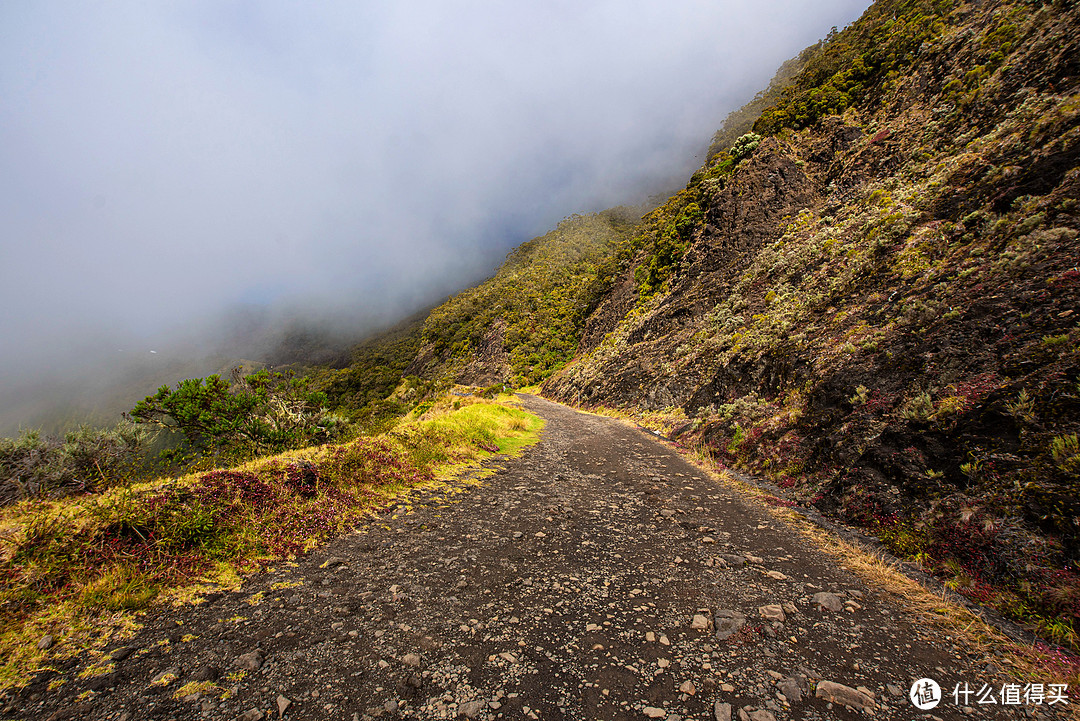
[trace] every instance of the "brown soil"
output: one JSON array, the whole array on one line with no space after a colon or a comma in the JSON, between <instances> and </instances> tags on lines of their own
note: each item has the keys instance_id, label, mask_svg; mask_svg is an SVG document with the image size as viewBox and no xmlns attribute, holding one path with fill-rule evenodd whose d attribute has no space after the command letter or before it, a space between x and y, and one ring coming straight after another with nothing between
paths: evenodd
<instances>
[{"instance_id":1,"label":"brown soil","mask_svg":"<svg viewBox=\"0 0 1080 721\"><path fill-rule=\"evenodd\" d=\"M441 718L640 719L664 711L660 718L713 719L717 701L765 718L860 719L864 714L813 696L812 686L824 680L869 690L875 697L874 718L909 719L918 714L905 697L914 678L933 677L946 692L938 717L960 717L950 693L956 683L1002 684L988 660L912 624L908 614L733 488L711 478L650 434L608 418L583 414L539 398L524 396L525 405L548 420L540 443L475 487L420 493L325 549L248 580L241 591L211 596L198 606L156 610L107 675L77 678L94 659L83 659L58 673L44 672L0 714L3 718L154 719L222 719L278 717L278 696L288 700L286 719ZM714 616L722 610L745 614L746 626L726 640L717 639ZM1049 708L980 706L976 716L1020 716L1021 709L1046 715ZM845 610L819 610L810 599L822 591L835 593ZM789 603L783 624L763 620L759 606ZM203 691L177 699L178 688L205 679ZM777 689L802 687L801 700L782 700ZM151 680L171 668L177 680L155 685ZM710 622L708 630L691 627L698 613ZM238 677L244 659L255 668Z\"/></svg>"}]
</instances>

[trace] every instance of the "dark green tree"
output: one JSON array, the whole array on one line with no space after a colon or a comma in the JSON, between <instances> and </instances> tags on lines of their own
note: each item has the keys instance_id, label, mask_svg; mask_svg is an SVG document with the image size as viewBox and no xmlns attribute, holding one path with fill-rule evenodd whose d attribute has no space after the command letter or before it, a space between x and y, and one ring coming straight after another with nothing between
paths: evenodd
<instances>
[{"instance_id":1,"label":"dark green tree","mask_svg":"<svg viewBox=\"0 0 1080 721\"><path fill-rule=\"evenodd\" d=\"M128 415L137 422L180 431L195 450L217 454L224 452L243 454L275 452L333 440L342 430L343 420L326 412L326 394L309 390L307 379L296 377L292 374L262 370L246 376L237 368L233 370L231 383L218 375L181 381L174 390L164 386L137 404Z\"/></svg>"}]
</instances>

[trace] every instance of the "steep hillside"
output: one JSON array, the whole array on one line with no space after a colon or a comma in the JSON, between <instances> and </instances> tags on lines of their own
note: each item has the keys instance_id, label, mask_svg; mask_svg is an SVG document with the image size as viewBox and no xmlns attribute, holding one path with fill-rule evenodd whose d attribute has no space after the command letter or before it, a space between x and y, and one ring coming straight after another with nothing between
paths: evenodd
<instances>
[{"instance_id":1,"label":"steep hillside","mask_svg":"<svg viewBox=\"0 0 1080 721\"><path fill-rule=\"evenodd\" d=\"M594 214L572 216L561 222L555 230L521 245L509 254L495 276L476 287L464 291L433 310L423 324L421 351L406 373L431 378L447 376L465 384L484 385L507 382L519 386L541 381L575 354L585 320L600 295L608 288L618 268L617 252L640 213L633 209L617 208Z\"/></svg>"},{"instance_id":2,"label":"steep hillside","mask_svg":"<svg viewBox=\"0 0 1080 721\"><path fill-rule=\"evenodd\" d=\"M716 151L683 191L645 219L627 265L585 323L581 356L543 384L544 394L573 404L680 409L688 419L676 432L682 441L700 445L725 463L766 474L799 499L871 528L900 553L921 559L966 592L1075 645L1080 607L1080 447L1080 242L1080 127L1080 17L1070 3L879 0L859 21L809 53L791 84L726 151Z\"/></svg>"},{"instance_id":3,"label":"steep hillside","mask_svg":"<svg viewBox=\"0 0 1080 721\"><path fill-rule=\"evenodd\" d=\"M407 319L393 327L372 335L349 348L349 363L341 368L322 366L308 370L315 388L326 394L333 409L348 416L370 432L384 430L393 419L408 411L410 407L392 394L401 385L403 375L414 360L420 347L420 336L426 312Z\"/></svg>"}]
</instances>

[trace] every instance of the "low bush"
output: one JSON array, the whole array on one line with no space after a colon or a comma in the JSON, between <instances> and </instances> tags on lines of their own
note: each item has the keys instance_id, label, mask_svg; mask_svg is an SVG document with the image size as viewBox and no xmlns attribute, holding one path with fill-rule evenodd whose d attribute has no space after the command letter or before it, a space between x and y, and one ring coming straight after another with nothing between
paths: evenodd
<instances>
[{"instance_id":1,"label":"low bush","mask_svg":"<svg viewBox=\"0 0 1080 721\"><path fill-rule=\"evenodd\" d=\"M18 438L0 438L0 504L31 497L48 497L102 489L123 484L148 472L149 467L144 458L146 431L129 422L122 422L111 428L100 430L85 426L67 433L63 438L45 436L35 430L24 431Z\"/></svg>"}]
</instances>

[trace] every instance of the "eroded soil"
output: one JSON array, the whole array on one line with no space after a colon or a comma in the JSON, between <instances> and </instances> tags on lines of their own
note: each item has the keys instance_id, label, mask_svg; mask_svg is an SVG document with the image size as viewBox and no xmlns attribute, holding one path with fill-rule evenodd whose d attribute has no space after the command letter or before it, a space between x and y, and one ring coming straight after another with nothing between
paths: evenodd
<instances>
[{"instance_id":1,"label":"eroded soil","mask_svg":"<svg viewBox=\"0 0 1080 721\"><path fill-rule=\"evenodd\" d=\"M115 658L107 673L79 679L90 658L58 674L43 674L5 709L3 718L194 719L278 718L359 720L369 718L712 719L729 712L756 721L799 719L961 717L950 693L956 684L1002 684L990 662L910 623L905 612L723 482L712 479L648 433L607 418L582 414L528 395L525 405L548 420L540 443L478 485L456 493L422 492L353 534L318 552L250 579L240 592L213 595L200 605L155 611L137 636L110 649ZM947 695L940 707L924 714L913 708L906 695L914 678L934 677ZM813 695L822 680L857 688L872 705L860 711ZM1050 714L1062 707L978 705L972 695L970 715L1000 717Z\"/></svg>"}]
</instances>

